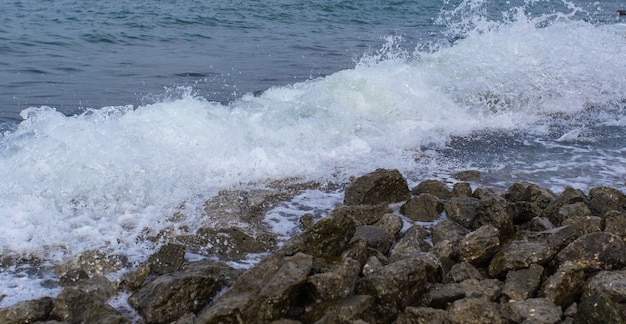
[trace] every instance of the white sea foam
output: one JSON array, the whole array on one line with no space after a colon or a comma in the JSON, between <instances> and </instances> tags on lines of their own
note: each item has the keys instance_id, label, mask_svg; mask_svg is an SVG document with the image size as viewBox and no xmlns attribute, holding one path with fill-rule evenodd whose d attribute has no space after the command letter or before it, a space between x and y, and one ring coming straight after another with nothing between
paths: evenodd
<instances>
[{"instance_id":1,"label":"white sea foam","mask_svg":"<svg viewBox=\"0 0 626 324\"><path fill-rule=\"evenodd\" d=\"M141 259L152 246L139 238L146 233L155 233L169 225L167 219L182 203L199 206L220 189L234 188L271 179L300 177L304 180L341 181L379 167L396 168L407 174L435 177L465 166L438 157L437 151L451 139L485 131L548 133L552 124L565 122L557 117L578 114L593 104L612 111L602 123L624 128L623 105L618 104L626 92L626 67L623 63L626 42L620 25L598 25L565 19L551 20L546 24L519 11L509 21L471 30L453 44L428 52L417 52L414 59L389 54L385 59L364 59L354 67L319 79L269 89L259 96L247 95L225 106L193 95L189 88L178 99L137 107L106 107L68 118L48 106L24 110L24 121L14 130L0 136L0 252L4 253L33 254L53 262L88 249L105 248L122 251L133 261ZM618 157L611 157L596 165L599 175L624 176L626 172L614 164ZM567 167L565 162L556 166L532 164L520 174L539 168L550 174L550 167ZM294 227L276 220L277 232L288 234ZM201 221L199 212L182 222L194 226ZM564 144L577 138L578 133L561 133ZM593 183L594 178L573 176L576 182ZM489 167L495 170L509 170L495 161ZM20 297L7 297L1 304L10 304ZM583 165L573 158L566 163ZM280 209L271 218L280 218Z\"/></svg>"}]
</instances>

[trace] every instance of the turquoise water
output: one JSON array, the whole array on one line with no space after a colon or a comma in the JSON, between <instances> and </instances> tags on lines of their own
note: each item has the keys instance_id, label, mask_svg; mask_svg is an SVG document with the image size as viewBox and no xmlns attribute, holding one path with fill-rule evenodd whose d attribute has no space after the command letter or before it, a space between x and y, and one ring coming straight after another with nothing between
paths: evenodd
<instances>
[{"instance_id":1,"label":"turquoise water","mask_svg":"<svg viewBox=\"0 0 626 324\"><path fill-rule=\"evenodd\" d=\"M516 181L532 181L558 192L569 186L586 190L602 184L626 191L626 21L614 15L621 2L489 1L308 1L122 1L110 2L25 0L0 2L0 254L37 256L45 262L61 261L88 249L110 249L138 262L156 248L141 237L168 228L195 228L203 221L202 204L221 190L256 187L285 178L345 184L350 178L382 167L399 169L413 185L424 179L438 178L452 185L454 172L477 168L483 176L471 184L504 188ZM309 207L322 212L340 201L341 192L327 193L320 189L282 207L279 233L288 233L297 226L292 216ZM2 305L49 293L27 274L0 272L1 287L12 287L12 293L0 301ZM186 220L169 221L184 201Z\"/></svg>"}]
</instances>

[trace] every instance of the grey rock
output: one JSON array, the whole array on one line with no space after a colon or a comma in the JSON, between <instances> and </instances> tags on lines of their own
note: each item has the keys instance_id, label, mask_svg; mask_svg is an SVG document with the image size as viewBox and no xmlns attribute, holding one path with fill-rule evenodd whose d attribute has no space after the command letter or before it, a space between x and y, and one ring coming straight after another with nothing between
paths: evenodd
<instances>
[{"instance_id":1,"label":"grey rock","mask_svg":"<svg viewBox=\"0 0 626 324\"><path fill-rule=\"evenodd\" d=\"M357 178L353 183L346 188L344 199L344 205L368 205L387 204L401 201L409 198L410 192L406 181L399 171L395 170L378 169L372 172Z\"/></svg>"},{"instance_id":2,"label":"grey rock","mask_svg":"<svg viewBox=\"0 0 626 324\"><path fill-rule=\"evenodd\" d=\"M603 231L611 233L622 237L622 239L626 241L626 213L613 210L606 213L603 219Z\"/></svg>"},{"instance_id":3,"label":"grey rock","mask_svg":"<svg viewBox=\"0 0 626 324\"><path fill-rule=\"evenodd\" d=\"M148 261L150 264L151 273L155 274L165 274L174 272L179 270L183 263L184 262L185 248L183 245L177 244L166 244L160 248L159 251L149 257Z\"/></svg>"},{"instance_id":4,"label":"grey rock","mask_svg":"<svg viewBox=\"0 0 626 324\"><path fill-rule=\"evenodd\" d=\"M530 202L535 204L541 208L546 208L551 202L557 198L557 197L553 192L546 188L544 188L534 184L529 184L524 191L520 200Z\"/></svg>"},{"instance_id":5,"label":"grey rock","mask_svg":"<svg viewBox=\"0 0 626 324\"><path fill-rule=\"evenodd\" d=\"M547 217L535 217L530 221L529 228L532 231L543 231L554 228L554 226Z\"/></svg>"},{"instance_id":6,"label":"grey rock","mask_svg":"<svg viewBox=\"0 0 626 324\"><path fill-rule=\"evenodd\" d=\"M249 253L263 253L272 250L276 245L278 240L275 234L268 232L257 227L258 230L242 227L232 226L222 228L204 227L199 228L194 235L187 234L177 236L176 241L186 247L189 251L204 255L216 255L225 260L240 260L246 258Z\"/></svg>"},{"instance_id":7,"label":"grey rock","mask_svg":"<svg viewBox=\"0 0 626 324\"><path fill-rule=\"evenodd\" d=\"M469 197L453 197L445 204L444 209L448 218L449 219L467 228L471 227L472 222L475 216L475 210L481 200Z\"/></svg>"},{"instance_id":8,"label":"grey rock","mask_svg":"<svg viewBox=\"0 0 626 324\"><path fill-rule=\"evenodd\" d=\"M414 225L408 229L400 239L396 243L389 254L390 261L393 262L406 258L410 258L419 253L430 251L431 247L425 240L430 234L422 227L418 225Z\"/></svg>"},{"instance_id":9,"label":"grey rock","mask_svg":"<svg viewBox=\"0 0 626 324\"><path fill-rule=\"evenodd\" d=\"M390 213L387 213L382 216L380 220L375 223L375 225L379 226L385 229L389 235L393 238L395 238L403 227L403 221L400 217Z\"/></svg>"},{"instance_id":10,"label":"grey rock","mask_svg":"<svg viewBox=\"0 0 626 324\"><path fill-rule=\"evenodd\" d=\"M354 291L355 285L361 271L361 264L357 261L348 257L341 263L330 271L313 275L308 278L308 281L312 288L313 293L317 299L324 300L329 300L341 298L349 296Z\"/></svg>"},{"instance_id":11,"label":"grey rock","mask_svg":"<svg viewBox=\"0 0 626 324\"><path fill-rule=\"evenodd\" d=\"M491 225L497 228L500 232L501 238L506 237L513 233L514 229L512 216L508 211L508 204L506 200L498 196L489 196L480 201L475 210L475 216L472 222L472 228L477 229L484 225Z\"/></svg>"},{"instance_id":12,"label":"grey rock","mask_svg":"<svg viewBox=\"0 0 626 324\"><path fill-rule=\"evenodd\" d=\"M454 197L471 197L472 195L472 190L470 184L467 182L459 182L454 184L451 192L451 196Z\"/></svg>"},{"instance_id":13,"label":"grey rock","mask_svg":"<svg viewBox=\"0 0 626 324\"><path fill-rule=\"evenodd\" d=\"M443 219L433 226L432 231L432 240L434 244L443 241L451 242L453 244L457 246L463 238L468 232L468 230L454 221L447 219Z\"/></svg>"},{"instance_id":14,"label":"grey rock","mask_svg":"<svg viewBox=\"0 0 626 324\"><path fill-rule=\"evenodd\" d=\"M595 216L576 216L565 219L562 223L564 225L568 225L573 227L576 231L576 236L582 236L591 233L596 232L600 232L602 229L602 218Z\"/></svg>"},{"instance_id":15,"label":"grey rock","mask_svg":"<svg viewBox=\"0 0 626 324\"><path fill-rule=\"evenodd\" d=\"M447 275L448 278L453 282L461 282L468 279L482 280L484 277L477 268L473 265L467 262L461 262L453 265Z\"/></svg>"},{"instance_id":16,"label":"grey rock","mask_svg":"<svg viewBox=\"0 0 626 324\"><path fill-rule=\"evenodd\" d=\"M460 283L452 283L444 284L436 283L429 287L421 298L420 304L424 306L432 307L441 309L445 309L449 304L457 300L465 297L465 290Z\"/></svg>"},{"instance_id":17,"label":"grey rock","mask_svg":"<svg viewBox=\"0 0 626 324\"><path fill-rule=\"evenodd\" d=\"M411 191L412 194L417 196L426 193L434 196L440 199L445 200L449 199L451 195L450 191L445 184L437 180L425 180L421 182L415 187Z\"/></svg>"},{"instance_id":18,"label":"grey rock","mask_svg":"<svg viewBox=\"0 0 626 324\"><path fill-rule=\"evenodd\" d=\"M553 274L544 281L538 293L538 297L544 297L561 307L565 307L574 301L574 298L580 293L585 280L585 273L584 269L568 266L560 266L554 274Z\"/></svg>"},{"instance_id":19,"label":"grey rock","mask_svg":"<svg viewBox=\"0 0 626 324\"><path fill-rule=\"evenodd\" d=\"M617 270L615 271L601 271L593 276L585 285L583 291L583 297L589 297L598 294L602 294L614 301L620 303L626 303L626 270Z\"/></svg>"},{"instance_id":20,"label":"grey rock","mask_svg":"<svg viewBox=\"0 0 626 324\"><path fill-rule=\"evenodd\" d=\"M562 206L567 205L573 204L586 201L586 197L581 190L569 187L564 190L562 194L552 201L545 208L542 216L546 217L556 226L560 226L562 221L562 215L559 214L559 210Z\"/></svg>"},{"instance_id":21,"label":"grey rock","mask_svg":"<svg viewBox=\"0 0 626 324\"><path fill-rule=\"evenodd\" d=\"M543 267L537 264L531 264L529 268L508 272L506 278L502 293L509 298L510 301L520 301L534 296L539 287L544 269Z\"/></svg>"},{"instance_id":22,"label":"grey rock","mask_svg":"<svg viewBox=\"0 0 626 324\"><path fill-rule=\"evenodd\" d=\"M513 203L522 201L523 199L522 200L523 195L526 190L531 184L532 183L525 182L521 182L519 183L513 183L507 190L504 194L503 197L509 202Z\"/></svg>"},{"instance_id":23,"label":"grey rock","mask_svg":"<svg viewBox=\"0 0 626 324\"><path fill-rule=\"evenodd\" d=\"M127 322L123 318L116 310L106 304L106 302L115 292L112 284L104 276L94 275L94 277L77 281L74 285L66 287L63 289L56 299L51 314L51 318L63 321L68 321L73 323L82 322L87 322L88 319L100 317L117 318L123 322Z\"/></svg>"},{"instance_id":24,"label":"grey rock","mask_svg":"<svg viewBox=\"0 0 626 324\"><path fill-rule=\"evenodd\" d=\"M490 276L499 277L511 270L515 270L527 268L534 264L544 264L551 260L558 250L544 242L526 241L512 241L506 245L499 251L495 254L490 263L488 268Z\"/></svg>"},{"instance_id":25,"label":"grey rock","mask_svg":"<svg viewBox=\"0 0 626 324\"><path fill-rule=\"evenodd\" d=\"M476 230L466 235L461 241L459 252L460 261L468 262L475 265L479 265L487 263L491 260L492 256L497 252L500 246L499 233L498 229L491 225L484 225Z\"/></svg>"},{"instance_id":26,"label":"grey rock","mask_svg":"<svg viewBox=\"0 0 626 324\"><path fill-rule=\"evenodd\" d=\"M496 279L485 279L481 280L473 279L467 279L459 283L462 288L465 292L465 295L469 297L472 296L481 296L486 298L492 301L496 301L500 296L502 291L503 283Z\"/></svg>"},{"instance_id":27,"label":"grey rock","mask_svg":"<svg viewBox=\"0 0 626 324\"><path fill-rule=\"evenodd\" d=\"M384 228L378 226L370 225L362 225L356 227L356 230L351 241L352 242L358 239L362 238L367 241L367 246L380 252L386 254L389 250L391 246L393 238Z\"/></svg>"},{"instance_id":28,"label":"grey rock","mask_svg":"<svg viewBox=\"0 0 626 324\"><path fill-rule=\"evenodd\" d=\"M580 269L597 270L606 270L618 268L626 264L626 246L621 238L613 234L604 232L598 232L585 235L575 240L560 251L556 256L556 262L561 265L566 264Z\"/></svg>"},{"instance_id":29,"label":"grey rock","mask_svg":"<svg viewBox=\"0 0 626 324\"><path fill-rule=\"evenodd\" d=\"M439 218L444 209L443 203L434 195L426 193L423 193L418 196L409 200L400 207L400 212L407 217L415 221L427 222L431 222Z\"/></svg>"},{"instance_id":30,"label":"grey rock","mask_svg":"<svg viewBox=\"0 0 626 324\"><path fill-rule=\"evenodd\" d=\"M52 310L53 306L53 299L49 297L43 297L38 299L19 302L11 306L3 308L0 308L0 322L5 323L32 323L37 321L46 319Z\"/></svg>"},{"instance_id":31,"label":"grey rock","mask_svg":"<svg viewBox=\"0 0 626 324\"><path fill-rule=\"evenodd\" d=\"M428 307L412 307L410 306L405 308L404 312L400 314L394 323L397 324L443 324L447 323L448 314L445 310Z\"/></svg>"},{"instance_id":32,"label":"grey rock","mask_svg":"<svg viewBox=\"0 0 626 324\"><path fill-rule=\"evenodd\" d=\"M314 323L318 324L352 323L373 323L377 319L373 316L371 311L373 307L374 299L373 297L365 295L353 295L333 302L333 305L323 309L323 316ZM305 317L305 322L312 322L306 320L309 318ZM319 309L316 313L322 313Z\"/></svg>"},{"instance_id":33,"label":"grey rock","mask_svg":"<svg viewBox=\"0 0 626 324\"><path fill-rule=\"evenodd\" d=\"M380 221L384 215L392 211L386 206L388 205L381 204L377 205L349 205L339 206L332 210L327 217L343 216L347 216L351 218L357 226L360 225L371 225L376 223Z\"/></svg>"},{"instance_id":34,"label":"grey rock","mask_svg":"<svg viewBox=\"0 0 626 324\"><path fill-rule=\"evenodd\" d=\"M136 308L148 323L169 323L189 312L196 313L210 302L223 288L229 286L239 274L239 272L224 264L207 260L186 264L184 269L167 275L158 276L152 281L144 285L131 295L128 300L131 305Z\"/></svg>"},{"instance_id":35,"label":"grey rock","mask_svg":"<svg viewBox=\"0 0 626 324\"><path fill-rule=\"evenodd\" d=\"M497 308L497 305L485 297L468 297L454 302L448 310L448 321L452 324L468 324L472 323L477 324L487 323L492 324L497 324L502 323L501 317Z\"/></svg>"},{"instance_id":36,"label":"grey rock","mask_svg":"<svg viewBox=\"0 0 626 324\"><path fill-rule=\"evenodd\" d=\"M475 180L479 178L480 178L481 174L478 170L466 170L458 172L457 172L453 174L453 178L458 179L456 180L467 181Z\"/></svg>"},{"instance_id":37,"label":"grey rock","mask_svg":"<svg viewBox=\"0 0 626 324\"><path fill-rule=\"evenodd\" d=\"M515 323L542 323L551 324L560 322L562 316L562 312L561 308L550 301L550 300L542 298L531 298L527 299L505 304L500 308L500 312L503 318Z\"/></svg>"},{"instance_id":38,"label":"grey rock","mask_svg":"<svg viewBox=\"0 0 626 324\"><path fill-rule=\"evenodd\" d=\"M579 303L577 312L574 319L574 323L579 324L603 324L605 323L620 324L626 323L626 316L618 303L617 303L606 296L601 294L597 294L585 298Z\"/></svg>"},{"instance_id":39,"label":"grey rock","mask_svg":"<svg viewBox=\"0 0 626 324\"><path fill-rule=\"evenodd\" d=\"M603 187L594 187L589 192L589 200L588 204L591 211L594 215L599 216L603 216L607 212L611 210L616 210L622 212L626 211L626 196L618 190L613 188Z\"/></svg>"},{"instance_id":40,"label":"grey rock","mask_svg":"<svg viewBox=\"0 0 626 324\"><path fill-rule=\"evenodd\" d=\"M542 216L543 211L537 204L525 201L517 201L519 202L509 203L509 211L512 216L514 224L522 224L530 221L535 218Z\"/></svg>"}]
</instances>

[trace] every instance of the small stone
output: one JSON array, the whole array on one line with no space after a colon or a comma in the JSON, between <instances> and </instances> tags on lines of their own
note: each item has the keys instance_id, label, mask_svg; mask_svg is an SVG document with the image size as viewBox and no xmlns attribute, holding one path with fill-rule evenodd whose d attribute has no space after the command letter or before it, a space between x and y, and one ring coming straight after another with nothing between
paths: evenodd
<instances>
[{"instance_id":1,"label":"small stone","mask_svg":"<svg viewBox=\"0 0 626 324\"><path fill-rule=\"evenodd\" d=\"M585 273L583 269L566 266L560 266L554 274L547 278L543 283L538 295L540 297L544 297L556 304L556 305L564 307L573 302L575 297L578 293L585 281Z\"/></svg>"},{"instance_id":2,"label":"small stone","mask_svg":"<svg viewBox=\"0 0 626 324\"><path fill-rule=\"evenodd\" d=\"M564 190L562 194L552 201L545 208L542 216L546 217L556 226L560 226L563 219L562 218L563 216L559 214L559 210L562 206L586 201L586 198L584 194L581 190L569 187Z\"/></svg>"},{"instance_id":3,"label":"small stone","mask_svg":"<svg viewBox=\"0 0 626 324\"><path fill-rule=\"evenodd\" d=\"M531 266L531 264L543 264L552 259L553 256L557 253L557 249L544 242L526 241L512 241L497 252L491 260L488 268L490 276L499 277L505 274L509 271L527 268Z\"/></svg>"},{"instance_id":4,"label":"small stone","mask_svg":"<svg viewBox=\"0 0 626 324\"><path fill-rule=\"evenodd\" d=\"M542 231L554 228L554 226L547 217L534 217L530 222L529 230L533 231Z\"/></svg>"},{"instance_id":5,"label":"small stone","mask_svg":"<svg viewBox=\"0 0 626 324\"><path fill-rule=\"evenodd\" d=\"M396 243L389 254L390 261L393 262L401 260L401 259L410 258L421 252L426 252L431 250L431 246L424 239L429 236L429 232L419 225L414 225L408 229L400 239Z\"/></svg>"}]
</instances>

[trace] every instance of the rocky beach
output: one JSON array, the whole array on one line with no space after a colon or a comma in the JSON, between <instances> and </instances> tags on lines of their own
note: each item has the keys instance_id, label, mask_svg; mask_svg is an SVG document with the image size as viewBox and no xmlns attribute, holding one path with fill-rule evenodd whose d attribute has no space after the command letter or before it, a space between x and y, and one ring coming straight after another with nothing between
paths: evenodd
<instances>
[{"instance_id":1,"label":"rocky beach","mask_svg":"<svg viewBox=\"0 0 626 324\"><path fill-rule=\"evenodd\" d=\"M304 190L320 184L286 181L269 186L267 190L225 191L205 203L204 210L212 225L182 232L164 230L155 237L144 237L162 246L142 264L129 264L124 257L103 251L91 251L48 269L57 273L58 279L47 283L62 288L59 295L21 302L0 310L0 323L387 323L626 323L626 195L615 188L595 187L586 192L568 187L560 195L533 183L517 182L504 191L471 187L470 182L480 174L470 171L457 174L458 182L448 184L435 180L424 180L412 189L398 170L379 169L356 178L345 187L343 204L324 215L306 214L300 218L300 231L287 239L270 232L263 216L270 208ZM2 269L37 262L3 255ZM247 269L233 268L229 262L245 260L256 255L257 261ZM128 300L128 307L112 307L111 299ZM187 255L202 255L206 258L188 259ZM171 215L174 220L185 215Z\"/></svg>"}]
</instances>

